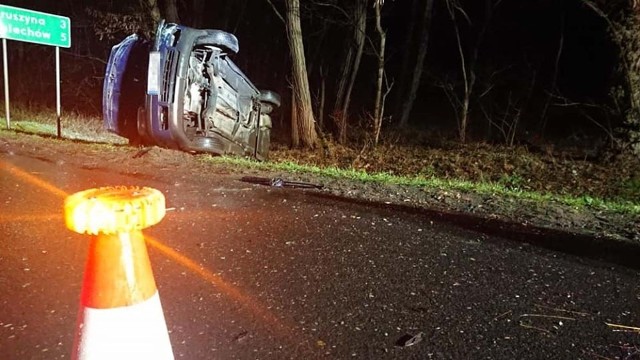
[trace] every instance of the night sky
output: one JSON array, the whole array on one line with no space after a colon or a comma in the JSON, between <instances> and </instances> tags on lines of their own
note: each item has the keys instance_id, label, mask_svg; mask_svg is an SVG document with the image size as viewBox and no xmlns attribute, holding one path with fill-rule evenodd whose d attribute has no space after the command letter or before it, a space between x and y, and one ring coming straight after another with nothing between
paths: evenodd
<instances>
[{"instance_id":1,"label":"night sky","mask_svg":"<svg viewBox=\"0 0 640 360\"><path fill-rule=\"evenodd\" d=\"M497 114L507 112L509 101L524 109L526 127L537 128L544 104L552 93L555 102L563 101L605 105L611 101L608 95L614 80L617 51L608 33L605 21L578 0L494 1L497 5L480 46L476 68L476 96L491 88L483 98L473 98L471 114L472 130L481 132L486 122L479 109L481 105ZM133 14L140 11L135 0L88 1L14 0L5 4L71 17L72 26L72 48L62 50L63 99L66 109L99 114L104 67L110 48L128 33L115 31L112 39L98 39L92 27L95 22L86 9L122 14ZM281 93L288 106L290 62L284 25L266 0L210 0L205 2L204 26L233 32L239 39L241 51L232 58L259 87L272 89ZM438 83L452 82L461 90L460 60L453 25L443 0L436 0L425 67L411 122L415 126L455 126L455 114ZM319 68L323 67L329 98L338 81L337 77L348 36L347 19L340 10L314 2L302 0L302 20L311 90L316 97L320 86ZM50 106L54 98L53 48L8 41L12 101ZM424 0L419 0L419 9L411 9L412 0L386 0L384 8L383 24L387 31L387 75L394 84L389 101L396 98L403 54L415 54L415 49L405 48L406 26L411 15L420 17ZM373 112L373 104L376 60L370 44L378 44L373 21L373 10L370 6L365 53L357 80L351 112L354 117ZM465 55L470 55L484 21L484 1L466 0L460 2L471 20L467 23L461 13L456 13ZM549 124L561 124L555 128L571 129L589 124L574 108L551 106ZM192 26L191 1L178 1L181 23ZM275 122L287 123L289 113L286 109ZM283 0L272 0L279 11L284 14ZM556 70L555 64L561 41L563 36L561 56ZM389 117L396 104L387 104ZM332 101L330 97L325 113L330 112ZM342 6L348 2L336 1Z\"/></svg>"}]
</instances>

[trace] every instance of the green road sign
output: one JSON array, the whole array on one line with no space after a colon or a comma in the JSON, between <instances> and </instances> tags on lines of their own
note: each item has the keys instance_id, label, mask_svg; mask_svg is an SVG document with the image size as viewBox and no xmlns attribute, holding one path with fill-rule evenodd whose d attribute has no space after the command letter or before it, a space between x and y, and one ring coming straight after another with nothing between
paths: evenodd
<instances>
[{"instance_id":1,"label":"green road sign","mask_svg":"<svg viewBox=\"0 0 640 360\"><path fill-rule=\"evenodd\" d=\"M69 48L71 43L70 28L70 19L66 17L4 5L0 5L0 38L3 38L46 45Z\"/></svg>"}]
</instances>

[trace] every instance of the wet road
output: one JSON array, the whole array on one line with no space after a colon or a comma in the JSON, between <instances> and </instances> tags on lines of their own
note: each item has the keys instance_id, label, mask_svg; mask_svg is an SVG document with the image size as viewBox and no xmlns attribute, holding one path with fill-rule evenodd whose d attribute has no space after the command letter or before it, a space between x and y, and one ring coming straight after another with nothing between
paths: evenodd
<instances>
[{"instance_id":1,"label":"wet road","mask_svg":"<svg viewBox=\"0 0 640 360\"><path fill-rule=\"evenodd\" d=\"M165 194L169 211L164 221L145 232L176 359L236 358L241 359L325 358L336 359L489 359L572 359L633 358L640 355L640 275L638 270L552 251L464 229L428 216L322 198L302 191L255 186L231 179L191 182L187 177L158 174L151 176L120 175L97 170L71 168L63 164L0 153L0 359L70 359L88 238L65 229L62 217L63 196L89 188L112 185L137 185L155 187ZM414 346L398 346L417 334Z\"/></svg>"}]
</instances>

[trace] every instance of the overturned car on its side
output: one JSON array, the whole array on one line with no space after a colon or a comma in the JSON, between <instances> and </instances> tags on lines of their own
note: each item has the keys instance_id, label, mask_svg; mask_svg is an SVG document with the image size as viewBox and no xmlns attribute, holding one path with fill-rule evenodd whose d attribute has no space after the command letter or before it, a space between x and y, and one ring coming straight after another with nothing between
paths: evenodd
<instances>
[{"instance_id":1,"label":"overturned car on its side","mask_svg":"<svg viewBox=\"0 0 640 360\"><path fill-rule=\"evenodd\" d=\"M131 144L154 145L191 152L251 156L261 160L267 158L270 144L271 112L280 106L280 97L274 91L259 91L229 57L228 52L235 53L240 49L235 35L220 30L196 29L176 24L160 22L155 39L151 41L138 34L132 34L112 48L106 70L103 92L103 120L106 129L128 139Z\"/></svg>"}]
</instances>

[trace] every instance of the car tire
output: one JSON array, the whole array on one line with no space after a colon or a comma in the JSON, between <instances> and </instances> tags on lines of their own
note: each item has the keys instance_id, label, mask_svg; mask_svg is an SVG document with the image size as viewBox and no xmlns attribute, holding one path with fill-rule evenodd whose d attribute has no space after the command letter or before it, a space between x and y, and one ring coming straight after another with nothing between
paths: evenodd
<instances>
[{"instance_id":1,"label":"car tire","mask_svg":"<svg viewBox=\"0 0 640 360\"><path fill-rule=\"evenodd\" d=\"M220 155L224 155L225 151L225 145L220 139L213 137L195 137L192 141L192 147L199 152L215 154Z\"/></svg>"}]
</instances>

